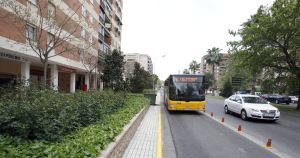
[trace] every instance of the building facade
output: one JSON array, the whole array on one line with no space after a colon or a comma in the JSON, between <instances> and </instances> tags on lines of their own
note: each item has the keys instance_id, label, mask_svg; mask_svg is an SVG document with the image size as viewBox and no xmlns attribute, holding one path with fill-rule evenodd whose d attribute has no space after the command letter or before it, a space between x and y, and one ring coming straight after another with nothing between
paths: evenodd
<instances>
[{"instance_id":1,"label":"building facade","mask_svg":"<svg viewBox=\"0 0 300 158\"><path fill-rule=\"evenodd\" d=\"M29 0L8 0L0 3L0 17L5 17L0 19L0 85L13 84L16 80L21 79L31 84L43 82L44 75L47 79L47 84L62 92L74 92L77 90L102 88L102 84L100 78L101 71L105 54L116 48L121 49L119 46L122 37L113 35L116 34L121 34L121 29L117 33L113 27L121 27L121 18L119 16L120 26L113 22L109 29L107 22L115 19L115 13L121 16L122 10L122 0L53 0L49 1ZM116 45L111 44L116 40ZM110 12L107 6L111 7ZM7 1L9 5L5 4ZM20 10L13 10L17 8ZM118 11L118 13L113 12Z\"/></svg>"},{"instance_id":2,"label":"building facade","mask_svg":"<svg viewBox=\"0 0 300 158\"><path fill-rule=\"evenodd\" d=\"M133 74L134 70L134 66L135 62L138 62L144 70L150 72L148 73L153 74L153 64L150 56L145 54L131 53L133 54L125 54L125 59L124 57L125 63L125 76L128 77Z\"/></svg>"},{"instance_id":3,"label":"building facade","mask_svg":"<svg viewBox=\"0 0 300 158\"><path fill-rule=\"evenodd\" d=\"M226 70L226 65L227 67L226 63L229 58L229 54L222 53L222 57L220 63L217 65L215 65L214 78L218 81ZM200 71L200 73L212 73L212 65L208 64L206 60L206 59L208 55L206 55L201 58Z\"/></svg>"}]
</instances>

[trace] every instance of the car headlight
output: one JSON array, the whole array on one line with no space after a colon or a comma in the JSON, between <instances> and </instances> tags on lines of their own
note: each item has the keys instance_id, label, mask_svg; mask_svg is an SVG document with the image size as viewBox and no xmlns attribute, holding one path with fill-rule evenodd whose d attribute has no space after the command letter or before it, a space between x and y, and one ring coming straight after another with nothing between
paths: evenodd
<instances>
[{"instance_id":1,"label":"car headlight","mask_svg":"<svg viewBox=\"0 0 300 158\"><path fill-rule=\"evenodd\" d=\"M276 110L276 113L280 113L280 111L278 110Z\"/></svg>"},{"instance_id":2,"label":"car headlight","mask_svg":"<svg viewBox=\"0 0 300 158\"><path fill-rule=\"evenodd\" d=\"M255 109L250 109L255 112L259 112L259 110Z\"/></svg>"}]
</instances>

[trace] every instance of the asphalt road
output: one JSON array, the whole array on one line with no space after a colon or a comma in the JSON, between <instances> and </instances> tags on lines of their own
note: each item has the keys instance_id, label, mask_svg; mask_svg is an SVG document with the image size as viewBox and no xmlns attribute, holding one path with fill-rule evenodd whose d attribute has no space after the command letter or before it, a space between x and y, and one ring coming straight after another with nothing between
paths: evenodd
<instances>
[{"instance_id":1,"label":"asphalt road","mask_svg":"<svg viewBox=\"0 0 300 158\"><path fill-rule=\"evenodd\" d=\"M181 158L217 158L221 157L240 158L246 158L263 157L274 158L279 157L274 154L237 133L223 126L222 124L218 123L202 113L196 112L178 112L170 113L164 108L162 108L163 112L164 124L164 148L168 148L164 152L164 156L173 154L172 158L175 157L174 152L176 152L176 157Z\"/></svg>"},{"instance_id":2,"label":"asphalt road","mask_svg":"<svg viewBox=\"0 0 300 158\"><path fill-rule=\"evenodd\" d=\"M281 112L281 118L277 122L273 123L272 122L256 120L244 121L240 119L239 115L230 114L230 115L224 113L223 109L223 105L224 101L217 99L207 98L207 103L206 108L208 113L213 112L215 117L220 120L223 116L225 119L225 123L231 126L236 127L240 124L244 132L261 141L266 142L268 138L272 139L273 148L286 155L292 157L296 157L294 158L300 157L300 115L292 113Z\"/></svg>"},{"instance_id":3,"label":"asphalt road","mask_svg":"<svg viewBox=\"0 0 300 158\"><path fill-rule=\"evenodd\" d=\"M260 146L252 142L235 132L227 128L208 117L203 114L196 112L177 112L172 114L164 112L168 119L171 132L176 151L177 157L180 158L218 158L222 157L239 158L245 158L264 157L273 158L278 157Z\"/></svg>"}]
</instances>

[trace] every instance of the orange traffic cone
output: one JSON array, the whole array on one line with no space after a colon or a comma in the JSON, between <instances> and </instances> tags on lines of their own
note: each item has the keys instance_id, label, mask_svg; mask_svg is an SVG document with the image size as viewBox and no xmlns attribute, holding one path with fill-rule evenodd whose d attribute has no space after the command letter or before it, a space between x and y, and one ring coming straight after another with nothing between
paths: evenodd
<instances>
[{"instance_id":1,"label":"orange traffic cone","mask_svg":"<svg viewBox=\"0 0 300 158\"><path fill-rule=\"evenodd\" d=\"M242 131L242 129L241 125L239 125L237 131L240 132Z\"/></svg>"},{"instance_id":2,"label":"orange traffic cone","mask_svg":"<svg viewBox=\"0 0 300 158\"><path fill-rule=\"evenodd\" d=\"M211 117L213 117L213 112L211 112Z\"/></svg>"},{"instance_id":3,"label":"orange traffic cone","mask_svg":"<svg viewBox=\"0 0 300 158\"><path fill-rule=\"evenodd\" d=\"M272 139L268 139L266 146L266 148L271 149L272 147Z\"/></svg>"},{"instance_id":4,"label":"orange traffic cone","mask_svg":"<svg viewBox=\"0 0 300 158\"><path fill-rule=\"evenodd\" d=\"M224 117L222 117L221 122L224 123Z\"/></svg>"}]
</instances>

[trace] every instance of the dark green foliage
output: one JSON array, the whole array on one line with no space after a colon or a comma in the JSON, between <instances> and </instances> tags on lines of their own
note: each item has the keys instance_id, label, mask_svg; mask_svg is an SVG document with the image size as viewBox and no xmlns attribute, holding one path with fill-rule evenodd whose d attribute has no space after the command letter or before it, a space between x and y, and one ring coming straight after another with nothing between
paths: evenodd
<instances>
[{"instance_id":1,"label":"dark green foliage","mask_svg":"<svg viewBox=\"0 0 300 158\"><path fill-rule=\"evenodd\" d=\"M213 82L213 75L211 73L207 72L205 74L205 85L206 83L205 88L206 90L210 88L211 86L212 88Z\"/></svg>"},{"instance_id":2,"label":"dark green foliage","mask_svg":"<svg viewBox=\"0 0 300 158\"><path fill-rule=\"evenodd\" d=\"M124 69L123 67L125 63L124 61L124 57L121 53L116 50L115 50L110 54L106 55L104 65L103 75L101 77L104 83L105 88L112 89L117 91L120 90L124 90L121 88L124 88L123 83L124 85L123 76Z\"/></svg>"},{"instance_id":3,"label":"dark green foliage","mask_svg":"<svg viewBox=\"0 0 300 158\"><path fill-rule=\"evenodd\" d=\"M153 87L153 79L150 73L146 71L142 68L141 67L139 63L135 63L134 67L135 67L133 76L132 76L130 80L131 90L134 93L142 93L144 89L149 89Z\"/></svg>"},{"instance_id":4,"label":"dark green foliage","mask_svg":"<svg viewBox=\"0 0 300 158\"><path fill-rule=\"evenodd\" d=\"M196 60L192 60L192 61L189 66L190 71L191 69L192 74L195 74L196 70L200 68L200 63L196 63L198 62ZM185 71L184 73L186 73Z\"/></svg>"},{"instance_id":5,"label":"dark green foliage","mask_svg":"<svg viewBox=\"0 0 300 158\"><path fill-rule=\"evenodd\" d=\"M224 84L224 86L221 92L221 96L226 97L226 98L231 96L232 94L232 86L229 80L227 80Z\"/></svg>"},{"instance_id":6,"label":"dark green foliage","mask_svg":"<svg viewBox=\"0 0 300 158\"><path fill-rule=\"evenodd\" d=\"M257 73L264 72L265 70L269 70L278 75L270 75L269 80L276 80L280 82L282 81L282 79L277 77L285 76L284 80L291 80L284 83L277 83L275 84L280 84L280 87L275 86L275 91L293 93L297 91L298 96L300 96L300 61L299 52L300 30L300 0L275 0L272 6L260 6L255 14L250 17L246 22L242 24L242 28L235 32L231 31L230 33L235 36L237 35L241 37L241 40L229 42L231 48L231 52L242 54L238 57L243 57L248 60L240 60L242 64L247 65L253 76L257 76ZM287 84L292 84L288 90L284 88ZM297 109L300 110L300 102L298 102Z\"/></svg>"},{"instance_id":7,"label":"dark green foliage","mask_svg":"<svg viewBox=\"0 0 300 158\"><path fill-rule=\"evenodd\" d=\"M134 115L138 113L141 109L147 105L149 105L149 101L141 95L137 95L130 94L125 96L122 94L115 94L124 99L124 105L120 108L113 110L114 112L105 114L102 119L86 127L78 129L71 134L68 135L59 141L30 140L6 135L0 135L0 157L6 158L41 157L55 157L59 158L70 157L74 158L93 157L97 157L100 153L109 143L113 141L116 136L121 132L123 128L131 119ZM105 98L111 95L109 94L102 99L108 99L110 98ZM109 102L114 98L112 98L105 103ZM93 94L94 98L97 94ZM80 94L76 96L79 97Z\"/></svg>"},{"instance_id":8,"label":"dark green foliage","mask_svg":"<svg viewBox=\"0 0 300 158\"><path fill-rule=\"evenodd\" d=\"M81 127L83 127L100 120L107 114L113 113L116 110L124 106L125 99L124 94L109 92L102 93L98 92L90 93L61 94L54 91L48 90L39 91L39 90L23 90L12 93L8 93L0 97L0 133L5 133L14 136L18 136L23 138L32 139L57 140Z\"/></svg>"}]
</instances>

